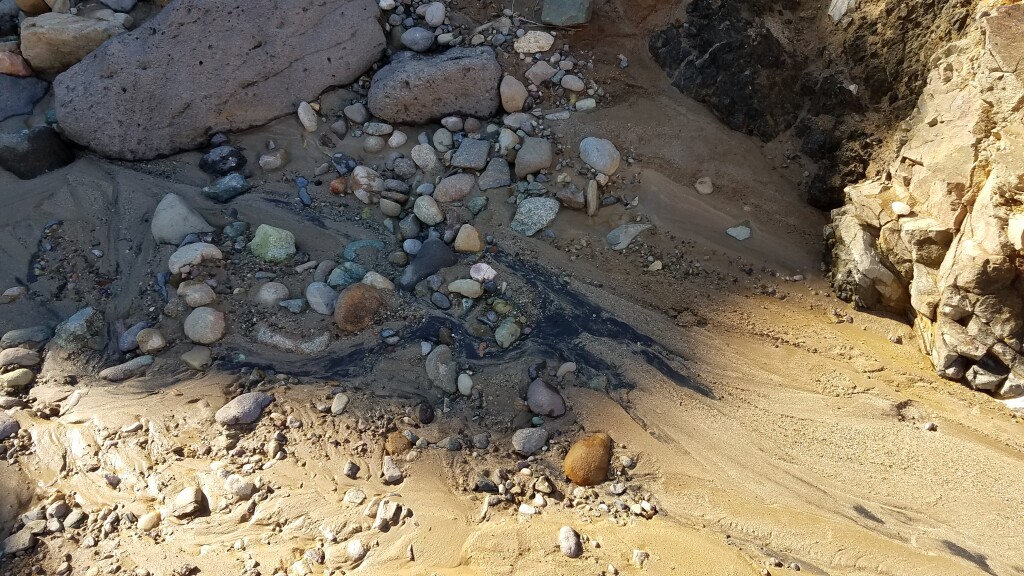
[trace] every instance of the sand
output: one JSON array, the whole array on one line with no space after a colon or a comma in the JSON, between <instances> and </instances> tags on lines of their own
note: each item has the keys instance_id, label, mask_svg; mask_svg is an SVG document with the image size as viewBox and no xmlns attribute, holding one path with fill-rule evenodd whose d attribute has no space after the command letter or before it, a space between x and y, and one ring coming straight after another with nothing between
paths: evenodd
<instances>
[{"instance_id":1,"label":"sand","mask_svg":"<svg viewBox=\"0 0 1024 576\"><path fill-rule=\"evenodd\" d=\"M115 504L138 515L163 507L182 486L199 483L214 510L186 523L166 518L154 534L128 528L88 549L72 539L45 538L33 559L9 565L19 575L35 563L51 570L68 556L76 574L117 563L127 573L139 566L161 576L189 564L204 574L242 574L256 562L261 575L287 570L310 548L325 548L329 566L362 574L600 574L611 563L623 574L757 575L773 557L808 574L885 575L1016 574L1024 564L1024 508L1018 488L1024 467L1024 439L1019 418L999 402L934 376L903 319L862 313L831 297L821 267L823 215L805 205L797 189L803 166L779 167L787 142L765 145L724 128L705 108L675 92L646 53L643 23L609 5L572 42L595 55L595 79L612 95L609 104L556 125L556 137L571 150L586 135L606 136L639 161L622 166L615 189L636 207L608 206L595 217L563 210L554 225L555 240L525 239L507 230L513 209L493 192L490 207L474 224L496 237L500 251L488 257L536 333L507 351L483 348L480 326L409 299L393 298L378 326L398 329L403 339L395 348L382 345L375 331L333 339L328 351L309 359L252 343L251 329L261 319L306 337L331 330L328 317L283 318L260 310L245 298L224 298L230 335L214 347L220 362L205 375L188 370L176 358L190 346L180 343L160 355L146 377L114 386L93 376L115 358L112 344L79 363L49 364L32 396L62 406L61 416L43 419L21 410L16 416L32 433L34 451L0 463L0 521L7 526L15 511L62 494L92 514ZM154 245L146 219L165 192L179 193L217 227L230 221L224 207L204 199L197 188L206 183L194 152L142 164L117 164L91 157L27 183L0 174L0 287L25 284L46 223L62 221L31 299L0 306L0 330L58 322L87 303L105 311L108 321L125 325L163 307L150 282L173 249ZM550 449L530 466L568 489L559 464L571 442L589 432L606 431L615 441L614 460L626 455L638 463L620 479L659 509L653 519L633 518L621 525L554 502L530 518L503 504L482 512L483 497L467 489L476 472L516 466L508 440L526 410L520 398L529 365L542 360L553 370L566 360L579 363L580 373L559 383L570 413L546 423L553 436ZM348 240L385 237L379 212L365 218L354 197L332 198L324 182L313 187L314 207L302 208L284 175L306 174L326 160L325 151L289 117L232 138L255 152L271 137L291 155L289 166L231 204L245 221L285 227L313 259L335 258ZM398 456L406 480L388 487L377 476L383 452L383 433L422 400L444 404L424 378L419 344L444 324L455 330L460 358L483 393L480 399L451 398L449 411L415 433L434 442L452 434L490 432L491 449L453 453L434 448ZM302 380L267 386L276 399L256 426L239 434L240 458L209 450L225 438L211 415L243 386L238 369L257 365ZM239 469L281 430L288 457L252 474L265 488L253 502L226 502L215 468ZM365 530L362 508L341 501L349 487L400 501L413 515L387 532ZM603 237L612 227L638 219L655 225L622 254L605 248ZM557 531L570 524L586 538L583 557L569 560L557 550ZM346 412L334 418L313 408L339 386L352 398ZM352 537L361 539L370 551L359 566L336 559ZM753 237L738 243L724 229L746 221ZM715 193L700 196L691 185L703 175L714 179ZM629 564L636 548L651 554L643 569ZM363 469L354 481L341 473L350 458ZM240 274L227 280L248 291L259 283ZM607 375L609 390L590 389L587 379ZM259 267L242 257L233 270L252 273ZM121 487L111 488L102 473L117 473ZM307 280L285 277L294 294ZM630 67L618 69L617 53L629 55ZM349 137L341 148L355 153L359 142ZM299 429L284 425L288 414L302 423ZM469 268L462 263L448 272L454 278ZM141 431L120 431L140 421Z\"/></svg>"}]
</instances>

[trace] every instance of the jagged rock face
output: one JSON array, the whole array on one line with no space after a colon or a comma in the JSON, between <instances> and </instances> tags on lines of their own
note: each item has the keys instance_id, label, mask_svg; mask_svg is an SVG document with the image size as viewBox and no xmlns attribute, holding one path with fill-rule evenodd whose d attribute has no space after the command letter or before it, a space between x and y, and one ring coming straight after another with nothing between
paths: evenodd
<instances>
[{"instance_id":1,"label":"jagged rock face","mask_svg":"<svg viewBox=\"0 0 1024 576\"><path fill-rule=\"evenodd\" d=\"M801 141L801 151L819 166L804 184L808 203L825 211L842 205L844 187L864 178L870 162L894 123L906 116L922 90L928 59L936 47L962 34L976 0L939 0L927 3L886 0L833 1L837 23L823 10L814 12L794 1L768 2L761 0L693 0L687 7L687 22L673 25L653 35L648 48L679 91L707 104L726 125L768 141L789 131Z\"/></svg>"},{"instance_id":2,"label":"jagged rock face","mask_svg":"<svg viewBox=\"0 0 1024 576\"><path fill-rule=\"evenodd\" d=\"M380 11L372 0L346 0L312 3L299 9L284 0L256 0L240 3L223 0L177 0L143 25L108 42L54 80L55 106L58 120L67 137L108 157L127 159L146 159L198 146L213 132L242 130L293 112L301 100L312 100L329 86L347 84L360 76L379 58L386 44L377 17Z\"/></svg>"},{"instance_id":3,"label":"jagged rock face","mask_svg":"<svg viewBox=\"0 0 1024 576\"><path fill-rule=\"evenodd\" d=\"M933 57L925 89L901 136L905 142L882 176L846 188L847 205L833 212L833 222L826 231L832 246L833 267L832 278L838 294L861 304L904 310L914 321L915 329L940 376L966 380L971 386L1005 396L1024 394L1024 317L1024 251L1024 110L1024 36L1024 5L1004 6L983 17L965 39L948 45Z\"/></svg>"}]
</instances>

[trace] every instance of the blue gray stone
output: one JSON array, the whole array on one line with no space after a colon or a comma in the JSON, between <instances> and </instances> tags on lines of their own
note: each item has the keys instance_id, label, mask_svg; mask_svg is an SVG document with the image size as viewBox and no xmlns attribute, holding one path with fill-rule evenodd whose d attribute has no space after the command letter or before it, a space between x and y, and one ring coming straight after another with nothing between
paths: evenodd
<instances>
[{"instance_id":1,"label":"blue gray stone","mask_svg":"<svg viewBox=\"0 0 1024 576\"><path fill-rule=\"evenodd\" d=\"M31 114L35 105L46 93L49 87L49 83L34 77L25 78L0 74L0 92L3 96L0 100L0 121L4 120L13 116Z\"/></svg>"}]
</instances>

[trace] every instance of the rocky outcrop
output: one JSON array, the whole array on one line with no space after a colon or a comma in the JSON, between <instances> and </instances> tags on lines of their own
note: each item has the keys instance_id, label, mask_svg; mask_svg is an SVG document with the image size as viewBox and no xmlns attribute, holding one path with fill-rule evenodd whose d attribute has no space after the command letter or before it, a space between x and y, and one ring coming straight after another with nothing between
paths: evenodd
<instances>
[{"instance_id":1,"label":"rocky outcrop","mask_svg":"<svg viewBox=\"0 0 1024 576\"><path fill-rule=\"evenodd\" d=\"M301 100L312 100L328 87L353 82L377 60L385 48L384 36L376 17L380 11L372 0L345 0L309 3L300 9L283 0L256 0L240 3L223 0L176 0L143 26L113 39L61 75L54 82L56 118L68 137L106 156L125 159L151 158L200 145L211 133L245 129L293 112Z\"/></svg>"},{"instance_id":2,"label":"rocky outcrop","mask_svg":"<svg viewBox=\"0 0 1024 576\"><path fill-rule=\"evenodd\" d=\"M402 52L396 55L389 64L381 68L373 78L368 97L369 110L376 116L393 123L421 124L450 115L465 115L481 118L489 118L495 113L500 102L499 89L501 70L492 48L485 47L453 48L438 55L422 55L410 52Z\"/></svg>"},{"instance_id":3,"label":"rocky outcrop","mask_svg":"<svg viewBox=\"0 0 1024 576\"><path fill-rule=\"evenodd\" d=\"M970 386L1004 397L1024 394L1024 251L1024 34L1024 5L1017 4L979 13L968 36L948 45L933 56L926 87L899 136L903 144L880 176L846 188L846 206L833 211L833 222L826 230L833 259L832 278L838 295L864 306L903 310L912 318L923 347L940 375L952 379L965 379Z\"/></svg>"}]
</instances>

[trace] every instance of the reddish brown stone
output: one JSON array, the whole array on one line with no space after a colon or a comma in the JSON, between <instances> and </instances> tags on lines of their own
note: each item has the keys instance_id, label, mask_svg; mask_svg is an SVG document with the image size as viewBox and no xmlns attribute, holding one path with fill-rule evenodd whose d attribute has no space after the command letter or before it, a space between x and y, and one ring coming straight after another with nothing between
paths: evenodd
<instances>
[{"instance_id":1,"label":"reddish brown stone","mask_svg":"<svg viewBox=\"0 0 1024 576\"><path fill-rule=\"evenodd\" d=\"M564 468L566 476L577 485L588 486L599 484L606 480L611 456L611 439L607 434L597 433L579 440L572 445L564 461Z\"/></svg>"},{"instance_id":2,"label":"reddish brown stone","mask_svg":"<svg viewBox=\"0 0 1024 576\"><path fill-rule=\"evenodd\" d=\"M374 316L383 303L377 288L361 283L357 283L347 288L339 295L334 312L334 319L338 327L345 332L358 332L370 326Z\"/></svg>"}]
</instances>

